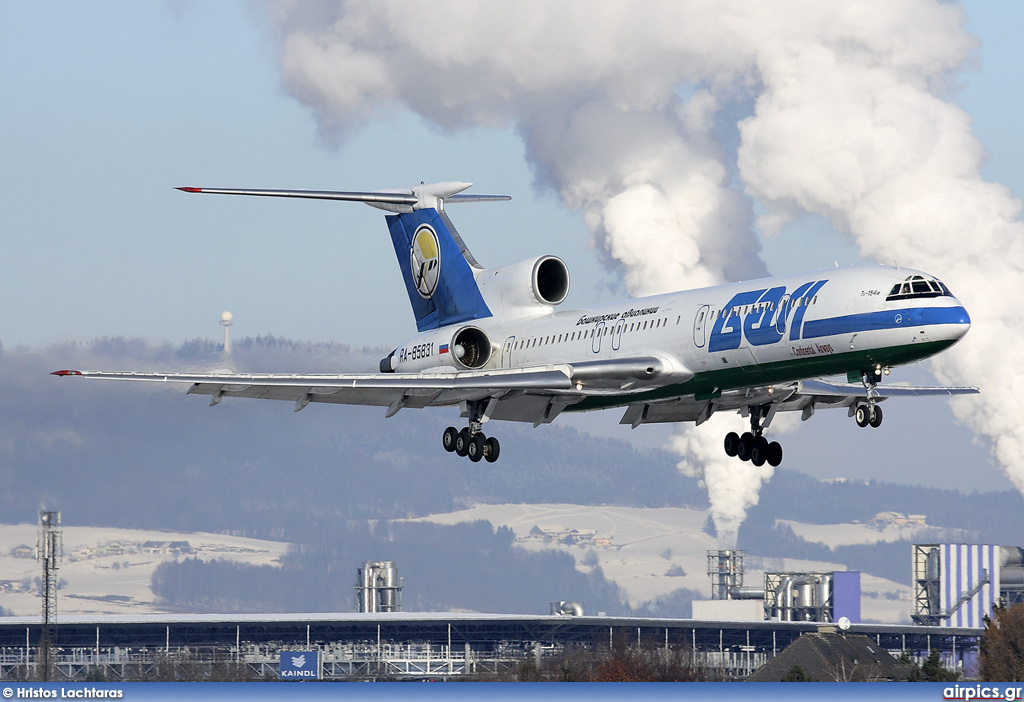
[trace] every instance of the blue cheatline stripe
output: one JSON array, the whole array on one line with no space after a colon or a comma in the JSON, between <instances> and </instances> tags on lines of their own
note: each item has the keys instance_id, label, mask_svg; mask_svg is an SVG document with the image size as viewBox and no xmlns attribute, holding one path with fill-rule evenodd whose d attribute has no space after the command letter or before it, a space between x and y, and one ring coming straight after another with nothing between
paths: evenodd
<instances>
[{"instance_id":1,"label":"blue cheatline stripe","mask_svg":"<svg viewBox=\"0 0 1024 702\"><path fill-rule=\"evenodd\" d=\"M817 338L833 335L892 329L935 325L966 324L970 322L969 316L963 307L946 307L942 308L912 308L848 315L804 322L802 339Z\"/></svg>"}]
</instances>

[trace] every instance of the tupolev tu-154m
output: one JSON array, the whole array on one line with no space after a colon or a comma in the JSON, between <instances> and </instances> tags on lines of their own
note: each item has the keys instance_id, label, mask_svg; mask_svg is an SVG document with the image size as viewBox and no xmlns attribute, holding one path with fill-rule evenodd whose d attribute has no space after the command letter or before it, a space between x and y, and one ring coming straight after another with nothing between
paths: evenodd
<instances>
[{"instance_id":1,"label":"tupolev tu-154m","mask_svg":"<svg viewBox=\"0 0 1024 702\"><path fill-rule=\"evenodd\" d=\"M511 198L463 193L471 183L445 182L398 190L355 192L181 188L184 192L356 201L387 211L386 220L419 331L380 361L379 373L303 374L210 374L60 370L54 376L189 383L188 394L209 395L213 406L226 397L289 400L297 412L312 402L385 406L387 418L406 408L458 407L466 426L446 428L442 437L443 449L474 460L498 460L499 441L483 433L489 419L548 424L561 413L616 408L624 409L620 422L634 428L646 423L707 421L715 412L737 411L751 422L749 432L724 436L725 453L757 465L782 463L782 446L764 436L778 411L799 411L804 421L822 408L845 408L860 427L878 427L882 420L881 402L891 397L977 393L977 388L880 385L890 368L928 358L954 345L970 328L969 314L943 282L926 272L883 266L864 266L813 272L655 295L583 309L561 310L570 287L567 266L558 256L542 256L495 268L479 266L447 215L445 205ZM824 380L845 375L845 383Z\"/></svg>"}]
</instances>

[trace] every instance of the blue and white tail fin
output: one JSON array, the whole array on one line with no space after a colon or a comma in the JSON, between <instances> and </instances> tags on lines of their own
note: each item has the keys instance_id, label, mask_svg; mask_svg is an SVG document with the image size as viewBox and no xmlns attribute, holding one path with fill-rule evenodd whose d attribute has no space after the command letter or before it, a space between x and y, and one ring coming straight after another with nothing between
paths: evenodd
<instances>
[{"instance_id":1,"label":"blue and white tail fin","mask_svg":"<svg viewBox=\"0 0 1024 702\"><path fill-rule=\"evenodd\" d=\"M187 192L358 201L394 213L386 217L419 332L448 325L492 316L476 284L475 271L480 268L445 213L444 203L510 200L508 196L461 194L472 184L463 182L446 182L433 184L421 184L411 189L365 192L307 191L218 189L185 187L177 189Z\"/></svg>"},{"instance_id":2,"label":"blue and white tail fin","mask_svg":"<svg viewBox=\"0 0 1024 702\"><path fill-rule=\"evenodd\" d=\"M387 216L390 233L419 331L434 329L447 325L492 316L477 286L472 258L468 253L444 212L430 208Z\"/></svg>"}]
</instances>

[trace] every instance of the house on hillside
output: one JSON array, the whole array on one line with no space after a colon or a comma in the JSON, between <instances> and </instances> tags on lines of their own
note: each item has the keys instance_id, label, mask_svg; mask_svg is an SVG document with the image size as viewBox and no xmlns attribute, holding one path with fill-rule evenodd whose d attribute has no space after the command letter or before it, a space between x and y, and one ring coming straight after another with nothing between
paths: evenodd
<instances>
[{"instance_id":1,"label":"house on hillside","mask_svg":"<svg viewBox=\"0 0 1024 702\"><path fill-rule=\"evenodd\" d=\"M867 524L872 527L877 529L882 530L890 526L905 527L926 527L926 515L918 514L913 514L907 515L902 513L889 511L880 512L868 519Z\"/></svg>"},{"instance_id":2,"label":"house on hillside","mask_svg":"<svg viewBox=\"0 0 1024 702\"><path fill-rule=\"evenodd\" d=\"M901 663L878 645L873 639L861 634L848 634L821 631L804 634L747 678L748 682L781 682L797 665L810 680L822 682L841 681L872 682L892 682L907 681L912 667Z\"/></svg>"}]
</instances>

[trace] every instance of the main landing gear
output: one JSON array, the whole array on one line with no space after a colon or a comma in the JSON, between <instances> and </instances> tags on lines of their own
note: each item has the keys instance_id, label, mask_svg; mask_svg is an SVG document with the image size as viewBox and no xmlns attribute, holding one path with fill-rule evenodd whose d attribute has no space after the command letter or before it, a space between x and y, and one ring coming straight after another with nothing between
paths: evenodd
<instances>
[{"instance_id":1,"label":"main landing gear","mask_svg":"<svg viewBox=\"0 0 1024 702\"><path fill-rule=\"evenodd\" d=\"M464 428L460 431L453 427L447 427L443 434L442 441L446 451L453 452L462 457L469 457L472 462L479 462L482 458L492 463L497 460L500 452L500 445L497 439L493 437L486 437L481 431L473 432L471 427Z\"/></svg>"},{"instance_id":2,"label":"main landing gear","mask_svg":"<svg viewBox=\"0 0 1024 702\"><path fill-rule=\"evenodd\" d=\"M462 457L467 457L474 462L479 462L482 458L491 464L498 459L500 452L500 445L497 439L493 437L486 437L482 431L482 408L479 402L470 403L470 422L468 427L458 430L451 426L445 429L442 438L442 443L445 450L449 452L453 452Z\"/></svg>"},{"instance_id":3,"label":"main landing gear","mask_svg":"<svg viewBox=\"0 0 1024 702\"><path fill-rule=\"evenodd\" d=\"M741 436L734 432L729 432L726 436L724 442L725 453L731 457L737 457L744 461L749 461L756 466L761 466L766 462L773 467L779 466L782 462L783 452L781 445L777 442L770 442L762 435L766 424L762 424L762 420L769 415L770 405L762 405L749 408L751 431L745 433Z\"/></svg>"}]
</instances>

